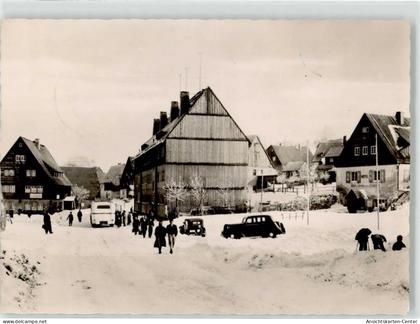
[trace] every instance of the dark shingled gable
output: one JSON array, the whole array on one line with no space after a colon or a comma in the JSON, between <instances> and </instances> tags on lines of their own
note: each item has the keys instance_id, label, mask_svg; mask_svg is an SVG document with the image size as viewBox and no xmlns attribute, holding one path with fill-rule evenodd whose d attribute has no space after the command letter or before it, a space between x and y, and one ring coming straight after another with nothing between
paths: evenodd
<instances>
[{"instance_id":1,"label":"dark shingled gable","mask_svg":"<svg viewBox=\"0 0 420 324\"><path fill-rule=\"evenodd\" d=\"M89 198L93 200L95 198L100 196L100 184L104 176L103 171L98 167L62 167L63 171L73 184L86 189L89 190Z\"/></svg>"}]
</instances>

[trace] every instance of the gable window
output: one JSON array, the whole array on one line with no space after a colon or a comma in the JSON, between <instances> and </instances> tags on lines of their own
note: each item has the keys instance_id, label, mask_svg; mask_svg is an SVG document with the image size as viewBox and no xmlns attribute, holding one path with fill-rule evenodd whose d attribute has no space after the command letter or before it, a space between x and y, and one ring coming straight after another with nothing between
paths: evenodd
<instances>
[{"instance_id":1,"label":"gable window","mask_svg":"<svg viewBox=\"0 0 420 324\"><path fill-rule=\"evenodd\" d=\"M36 170L28 170L30 169L26 170L26 176L29 177L35 177L36 175Z\"/></svg>"},{"instance_id":2,"label":"gable window","mask_svg":"<svg viewBox=\"0 0 420 324\"><path fill-rule=\"evenodd\" d=\"M370 147L371 152L369 153L372 155L376 155L376 145L374 145Z\"/></svg>"},{"instance_id":3,"label":"gable window","mask_svg":"<svg viewBox=\"0 0 420 324\"><path fill-rule=\"evenodd\" d=\"M369 151L369 147L367 146L363 146L362 149L362 153L364 156L368 155Z\"/></svg>"},{"instance_id":4,"label":"gable window","mask_svg":"<svg viewBox=\"0 0 420 324\"><path fill-rule=\"evenodd\" d=\"M369 132L369 128L367 125L366 127L362 127L362 133L368 133Z\"/></svg>"},{"instance_id":5,"label":"gable window","mask_svg":"<svg viewBox=\"0 0 420 324\"><path fill-rule=\"evenodd\" d=\"M25 155L15 155L15 162L18 163L25 163Z\"/></svg>"},{"instance_id":6,"label":"gable window","mask_svg":"<svg viewBox=\"0 0 420 324\"><path fill-rule=\"evenodd\" d=\"M360 148L361 147L358 146L354 147L354 156L360 156Z\"/></svg>"}]
</instances>

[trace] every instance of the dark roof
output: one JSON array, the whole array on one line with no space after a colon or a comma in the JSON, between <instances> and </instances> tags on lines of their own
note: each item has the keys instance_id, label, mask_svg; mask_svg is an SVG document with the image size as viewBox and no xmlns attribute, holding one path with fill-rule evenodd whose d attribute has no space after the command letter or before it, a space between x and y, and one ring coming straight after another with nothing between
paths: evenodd
<instances>
[{"instance_id":1,"label":"dark roof","mask_svg":"<svg viewBox=\"0 0 420 324\"><path fill-rule=\"evenodd\" d=\"M63 173L63 171L56 162L49 151L45 145L40 144L38 149L36 144L32 141L23 137L20 137L44 171L55 184L65 186L71 186L72 184L64 173L61 177L55 177L53 172Z\"/></svg>"},{"instance_id":2,"label":"dark roof","mask_svg":"<svg viewBox=\"0 0 420 324\"><path fill-rule=\"evenodd\" d=\"M300 147L292 146L276 145L272 145L273 150L281 164L284 166L288 164L290 162L298 162L296 161L306 162L307 160L307 147L305 146ZM312 161L313 157L313 156L309 149L309 161Z\"/></svg>"},{"instance_id":3,"label":"dark roof","mask_svg":"<svg viewBox=\"0 0 420 324\"><path fill-rule=\"evenodd\" d=\"M86 189L89 190L89 195L92 199L98 196L100 192L100 185L102 178L103 180L104 174L100 167L76 167L70 166L72 167L62 167L63 171L73 184Z\"/></svg>"},{"instance_id":4,"label":"dark roof","mask_svg":"<svg viewBox=\"0 0 420 324\"><path fill-rule=\"evenodd\" d=\"M320 142L317 146L312 162L319 162L325 157L330 157L339 156L343 148L343 144L341 139L333 139L335 140L330 140L322 142Z\"/></svg>"},{"instance_id":5,"label":"dark roof","mask_svg":"<svg viewBox=\"0 0 420 324\"><path fill-rule=\"evenodd\" d=\"M121 174L122 176L125 166L125 164L120 163L118 164L110 167L104 178L103 182L110 182L116 186L119 186L120 184Z\"/></svg>"},{"instance_id":6,"label":"dark roof","mask_svg":"<svg viewBox=\"0 0 420 324\"><path fill-rule=\"evenodd\" d=\"M370 114L366 113L367 118L368 118L378 134L388 148L391 154L399 161L406 161L410 159L410 155L409 150L401 150L397 143L399 135L403 138L409 136L410 122L410 118L404 118L404 121L402 125L398 124L396 119L394 116L374 114ZM401 131L396 129L406 129L406 131Z\"/></svg>"}]
</instances>

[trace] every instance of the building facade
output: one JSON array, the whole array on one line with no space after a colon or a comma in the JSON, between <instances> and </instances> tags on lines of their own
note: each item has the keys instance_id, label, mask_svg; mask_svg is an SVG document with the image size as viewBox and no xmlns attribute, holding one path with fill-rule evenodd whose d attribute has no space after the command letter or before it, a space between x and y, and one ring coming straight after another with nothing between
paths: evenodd
<instances>
[{"instance_id":1,"label":"building facade","mask_svg":"<svg viewBox=\"0 0 420 324\"><path fill-rule=\"evenodd\" d=\"M134 157L135 177L134 181L135 209L138 213L148 214L152 209L157 216L164 216L168 210L176 205L180 211L187 212L201 204L207 206L220 205L222 197L229 206L235 206L246 203L246 194L248 167L248 155L249 141L211 89L207 88L200 91L190 99L188 92L181 92L180 105L176 102L172 102L170 115L168 119L166 112L161 112L160 119L154 119L153 136L141 146L141 152ZM168 193L168 187L171 183L173 187L185 188L185 194L179 199L170 199Z\"/></svg>"},{"instance_id":2,"label":"building facade","mask_svg":"<svg viewBox=\"0 0 420 324\"><path fill-rule=\"evenodd\" d=\"M364 114L355 128L350 138L345 144L341 154L336 164L337 180L337 190L340 194L341 201L348 206L349 211L355 211L359 209L374 209L377 204L377 188L379 184L379 203L387 205L392 197L399 192L410 190L410 119L404 117L404 113L398 112L395 116L371 114ZM378 154L378 169L376 165L376 154ZM376 147L376 134L377 136L378 147Z\"/></svg>"},{"instance_id":3,"label":"building facade","mask_svg":"<svg viewBox=\"0 0 420 324\"><path fill-rule=\"evenodd\" d=\"M37 213L41 213L50 207L62 209L62 200L71 193L71 183L58 165L45 145L40 144L39 139L32 141L23 137L19 137L4 157L0 163L1 173L1 184L5 209L10 210Z\"/></svg>"}]
</instances>

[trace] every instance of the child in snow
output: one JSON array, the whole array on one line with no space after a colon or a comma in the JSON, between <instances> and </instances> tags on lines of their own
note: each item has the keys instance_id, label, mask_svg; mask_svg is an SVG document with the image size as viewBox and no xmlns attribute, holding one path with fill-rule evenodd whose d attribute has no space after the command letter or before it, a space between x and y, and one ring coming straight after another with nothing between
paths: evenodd
<instances>
[{"instance_id":1,"label":"child in snow","mask_svg":"<svg viewBox=\"0 0 420 324\"><path fill-rule=\"evenodd\" d=\"M398 235L397 238L397 242L394 243L392 247L393 252L394 251L398 251L404 248L406 248L405 244L402 242L403 238L402 235Z\"/></svg>"},{"instance_id":2,"label":"child in snow","mask_svg":"<svg viewBox=\"0 0 420 324\"><path fill-rule=\"evenodd\" d=\"M386 238L383 235L379 234L372 234L371 237L372 242L374 250L381 249L379 250L386 251L385 247L384 246L384 242L387 242Z\"/></svg>"}]
</instances>

